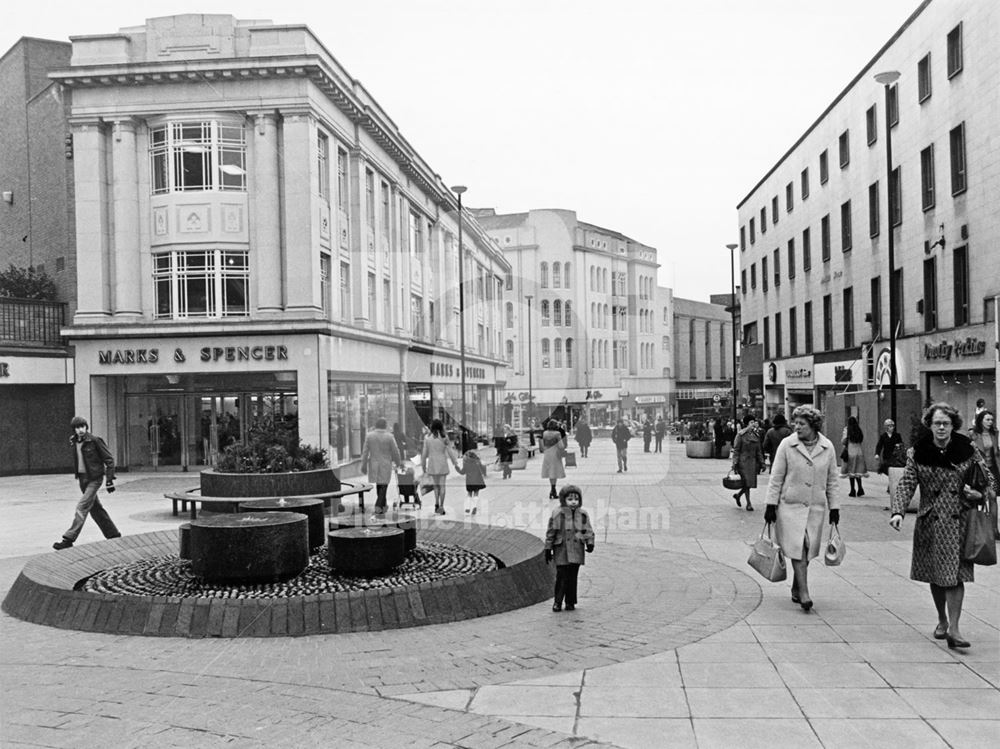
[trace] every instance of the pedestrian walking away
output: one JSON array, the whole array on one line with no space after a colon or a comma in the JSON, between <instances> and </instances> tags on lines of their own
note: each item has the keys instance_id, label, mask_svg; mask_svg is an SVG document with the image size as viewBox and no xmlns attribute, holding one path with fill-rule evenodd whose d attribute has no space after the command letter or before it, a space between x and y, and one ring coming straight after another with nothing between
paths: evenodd
<instances>
[{"instance_id":1,"label":"pedestrian walking away","mask_svg":"<svg viewBox=\"0 0 1000 749\"><path fill-rule=\"evenodd\" d=\"M387 430L387 419L377 418L374 429L365 436L361 454L361 472L367 473L368 481L374 484L376 489L376 501L374 511L377 515L385 513L387 502L387 490L395 469L402 464L403 458L400 453L396 437Z\"/></svg>"},{"instance_id":2,"label":"pedestrian walking away","mask_svg":"<svg viewBox=\"0 0 1000 749\"><path fill-rule=\"evenodd\" d=\"M965 583L974 581L974 563L961 559L966 515L973 507L996 497L996 488L991 480L983 493L966 484L966 473L975 461L988 473L988 469L969 438L960 433L962 418L955 408L944 402L936 402L925 411L922 422L931 430L916 441L892 500L890 524L897 531L901 530L905 510L919 486L920 498L913 536L910 579L929 584L938 619L933 638L946 640L950 649L968 649L972 644L962 634L960 624L965 592Z\"/></svg>"},{"instance_id":3,"label":"pedestrian walking away","mask_svg":"<svg viewBox=\"0 0 1000 749\"><path fill-rule=\"evenodd\" d=\"M494 436L494 444L497 454L497 459L502 471L502 478L507 479L511 478L513 457L518 451L518 439L516 435L508 424L504 424L497 432Z\"/></svg>"},{"instance_id":4,"label":"pedestrian walking away","mask_svg":"<svg viewBox=\"0 0 1000 749\"><path fill-rule=\"evenodd\" d=\"M841 442L843 450L841 454L843 462L841 468L841 475L849 478L850 484L850 497L861 497L865 495L862 480L868 476L867 466L862 445L864 438L863 432L856 417L850 416L843 430Z\"/></svg>"},{"instance_id":5,"label":"pedestrian walking away","mask_svg":"<svg viewBox=\"0 0 1000 749\"><path fill-rule=\"evenodd\" d=\"M592 441L592 431L586 419L580 419L577 423L575 431L575 437L580 449L581 457L586 458L588 454L589 447Z\"/></svg>"},{"instance_id":6,"label":"pedestrian walking away","mask_svg":"<svg viewBox=\"0 0 1000 749\"><path fill-rule=\"evenodd\" d=\"M725 444L725 430L722 418L721 417L714 419L712 430L714 446L714 458L722 458L722 449Z\"/></svg>"},{"instance_id":7,"label":"pedestrian walking away","mask_svg":"<svg viewBox=\"0 0 1000 749\"><path fill-rule=\"evenodd\" d=\"M71 421L70 425L74 432L70 439L70 445L73 450L75 473L82 495L76 506L73 522L60 540L53 544L53 549L60 550L72 547L81 532L88 516L92 517L105 537L109 539L121 537L120 533L98 497L98 492L103 480L107 493L115 492L115 463L112 455L103 439L89 432L89 424L85 418L76 415Z\"/></svg>"},{"instance_id":8,"label":"pedestrian walking away","mask_svg":"<svg viewBox=\"0 0 1000 749\"><path fill-rule=\"evenodd\" d=\"M585 554L593 552L595 545L595 534L588 515L582 508L582 492L576 485L565 485L559 494L559 507L554 510L549 518L544 547L545 563L555 562L557 570L554 593L553 612L562 611L564 602L566 611L574 610L578 602L578 570L585 562Z\"/></svg>"},{"instance_id":9,"label":"pedestrian walking away","mask_svg":"<svg viewBox=\"0 0 1000 749\"><path fill-rule=\"evenodd\" d=\"M998 431L994 413L988 409L984 409L976 414L974 425L969 434L973 444L983 458L993 477L995 485L1000 489L1000 443L998 443ZM997 502L995 496L989 505L989 511L993 521L995 538L1000 539L1000 532L997 528Z\"/></svg>"},{"instance_id":10,"label":"pedestrian walking away","mask_svg":"<svg viewBox=\"0 0 1000 749\"><path fill-rule=\"evenodd\" d=\"M763 440L762 449L772 470L777 449L781 441L792 434L792 430L788 425L786 418L783 414L779 413L773 417L771 428L767 430Z\"/></svg>"},{"instance_id":11,"label":"pedestrian walking away","mask_svg":"<svg viewBox=\"0 0 1000 749\"><path fill-rule=\"evenodd\" d=\"M794 433L780 442L776 452L767 492L765 523L776 523L777 540L793 569L791 600L808 612L813 604L808 584L808 567L810 560L818 556L823 543L824 519L828 512L830 525L839 525L840 513L835 446L821 433L823 414L812 406L799 406L792 413Z\"/></svg>"},{"instance_id":12,"label":"pedestrian walking away","mask_svg":"<svg viewBox=\"0 0 1000 749\"><path fill-rule=\"evenodd\" d=\"M666 423L662 416L658 416L654 425L655 445L655 453L662 453L662 445L666 432Z\"/></svg>"},{"instance_id":13,"label":"pedestrian walking away","mask_svg":"<svg viewBox=\"0 0 1000 749\"><path fill-rule=\"evenodd\" d=\"M642 428L643 438L643 450L645 454L651 452L650 447L653 434L653 424L647 419L644 423Z\"/></svg>"},{"instance_id":14,"label":"pedestrian walking away","mask_svg":"<svg viewBox=\"0 0 1000 749\"><path fill-rule=\"evenodd\" d=\"M486 468L476 450L469 450L464 453L462 464L456 467L459 473L465 476L467 496L465 503L465 514L477 515L479 492L486 487Z\"/></svg>"},{"instance_id":15,"label":"pedestrian walking away","mask_svg":"<svg viewBox=\"0 0 1000 749\"><path fill-rule=\"evenodd\" d=\"M425 437L421 454L421 462L425 474L431 477L435 499L435 514L445 514L446 480L450 471L449 462L458 470L457 454L447 438L443 423L440 419L434 419L431 423L429 434Z\"/></svg>"},{"instance_id":16,"label":"pedestrian walking away","mask_svg":"<svg viewBox=\"0 0 1000 749\"><path fill-rule=\"evenodd\" d=\"M566 443L565 434L554 419L550 419L545 422L541 440L541 447L543 458L541 470L541 477L549 480L550 484L549 499L558 499L557 488L557 480L565 477L565 472L563 460L565 453Z\"/></svg>"},{"instance_id":17,"label":"pedestrian walking away","mask_svg":"<svg viewBox=\"0 0 1000 749\"><path fill-rule=\"evenodd\" d=\"M748 413L743 420L743 427L737 434L734 441L732 453L732 465L734 470L738 472L743 480L743 487L733 495L737 506L741 506L741 496L746 495L746 511L753 511L750 495L750 490L757 487L757 477L764 463L764 457L762 449L762 435L758 427L756 417Z\"/></svg>"},{"instance_id":18,"label":"pedestrian walking away","mask_svg":"<svg viewBox=\"0 0 1000 749\"><path fill-rule=\"evenodd\" d=\"M618 469L618 473L628 470L628 442L632 436L631 430L625 424L623 419L619 418L610 436L616 447L616 452Z\"/></svg>"}]
</instances>

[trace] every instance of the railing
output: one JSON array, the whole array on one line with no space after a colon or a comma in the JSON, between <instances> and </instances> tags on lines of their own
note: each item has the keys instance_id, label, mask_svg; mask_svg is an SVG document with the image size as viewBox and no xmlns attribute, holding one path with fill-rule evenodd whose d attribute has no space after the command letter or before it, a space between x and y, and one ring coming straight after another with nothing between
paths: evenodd
<instances>
[{"instance_id":1,"label":"railing","mask_svg":"<svg viewBox=\"0 0 1000 749\"><path fill-rule=\"evenodd\" d=\"M60 334L60 329L64 324L66 303L56 302L0 297L0 342L12 342L24 345L64 345L64 340Z\"/></svg>"}]
</instances>

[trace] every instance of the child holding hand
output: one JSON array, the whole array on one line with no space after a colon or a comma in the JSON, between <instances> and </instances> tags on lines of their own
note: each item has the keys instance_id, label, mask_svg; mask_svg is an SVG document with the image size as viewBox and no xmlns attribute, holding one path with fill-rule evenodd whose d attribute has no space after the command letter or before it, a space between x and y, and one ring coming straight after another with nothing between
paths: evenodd
<instances>
[{"instance_id":1,"label":"child holding hand","mask_svg":"<svg viewBox=\"0 0 1000 749\"><path fill-rule=\"evenodd\" d=\"M479 491L485 488L485 482L486 468L478 454L475 450L469 450L463 455L462 466L456 466L459 473L465 475L467 495L465 503L465 514L475 515L477 511L477 504Z\"/></svg>"}]
</instances>

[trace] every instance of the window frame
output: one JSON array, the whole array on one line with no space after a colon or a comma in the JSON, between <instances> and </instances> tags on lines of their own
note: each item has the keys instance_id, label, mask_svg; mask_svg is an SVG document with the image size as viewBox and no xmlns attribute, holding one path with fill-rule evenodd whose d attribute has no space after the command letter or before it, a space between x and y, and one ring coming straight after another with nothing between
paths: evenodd
<instances>
[{"instance_id":1,"label":"window frame","mask_svg":"<svg viewBox=\"0 0 1000 749\"><path fill-rule=\"evenodd\" d=\"M786 252L787 256L787 273L790 280L794 279L796 275L795 250L795 238L792 237L787 240L787 248Z\"/></svg>"},{"instance_id":2,"label":"window frame","mask_svg":"<svg viewBox=\"0 0 1000 749\"><path fill-rule=\"evenodd\" d=\"M846 253L851 251L853 241L851 199L849 199L840 205L841 238L842 252Z\"/></svg>"},{"instance_id":3,"label":"window frame","mask_svg":"<svg viewBox=\"0 0 1000 749\"><path fill-rule=\"evenodd\" d=\"M879 181L877 180L869 186L868 191L869 236L872 238L877 237L880 233L880 204Z\"/></svg>"},{"instance_id":4,"label":"window frame","mask_svg":"<svg viewBox=\"0 0 1000 749\"><path fill-rule=\"evenodd\" d=\"M969 268L968 245L961 245L953 250L953 279L954 327L970 324L970 277Z\"/></svg>"},{"instance_id":5,"label":"window frame","mask_svg":"<svg viewBox=\"0 0 1000 749\"><path fill-rule=\"evenodd\" d=\"M926 55L917 62L917 83L918 103L922 104L931 98L932 92L931 67L931 52L928 51Z\"/></svg>"},{"instance_id":6,"label":"window frame","mask_svg":"<svg viewBox=\"0 0 1000 749\"><path fill-rule=\"evenodd\" d=\"M937 330L939 325L938 312L937 265L937 259L934 255L923 260L923 312L924 332L931 332Z\"/></svg>"},{"instance_id":7,"label":"window frame","mask_svg":"<svg viewBox=\"0 0 1000 749\"><path fill-rule=\"evenodd\" d=\"M844 288L842 292L843 316L843 325L844 347L846 349L854 347L855 332L854 317L854 303L853 286Z\"/></svg>"},{"instance_id":8,"label":"window frame","mask_svg":"<svg viewBox=\"0 0 1000 749\"><path fill-rule=\"evenodd\" d=\"M828 149L824 149L819 156L820 184L823 185L827 183L829 179L829 168Z\"/></svg>"},{"instance_id":9,"label":"window frame","mask_svg":"<svg viewBox=\"0 0 1000 749\"><path fill-rule=\"evenodd\" d=\"M936 200L935 191L935 175L934 152L934 144L932 143L920 152L921 178L921 200L922 210L925 212L934 208Z\"/></svg>"},{"instance_id":10,"label":"window frame","mask_svg":"<svg viewBox=\"0 0 1000 749\"><path fill-rule=\"evenodd\" d=\"M802 265L803 269L803 273L808 273L811 269L811 227L804 227L802 235L802 256L803 260Z\"/></svg>"},{"instance_id":11,"label":"window frame","mask_svg":"<svg viewBox=\"0 0 1000 749\"><path fill-rule=\"evenodd\" d=\"M964 121L949 131L949 146L951 173L951 179L952 197L964 193L968 188L967 157L965 127Z\"/></svg>"},{"instance_id":12,"label":"window frame","mask_svg":"<svg viewBox=\"0 0 1000 749\"><path fill-rule=\"evenodd\" d=\"M195 120L172 120L151 128L149 132L148 152L150 175L150 195L199 192L247 192L247 150L246 129L243 123L220 119L199 119ZM184 176L196 165L200 180L189 179ZM230 166L230 173L224 170Z\"/></svg>"},{"instance_id":13,"label":"window frame","mask_svg":"<svg viewBox=\"0 0 1000 749\"><path fill-rule=\"evenodd\" d=\"M785 204L786 213L789 214L793 211L794 205L794 182L790 182L786 185L785 192Z\"/></svg>"},{"instance_id":14,"label":"window frame","mask_svg":"<svg viewBox=\"0 0 1000 749\"><path fill-rule=\"evenodd\" d=\"M838 136L838 145L839 167L844 170L850 163L850 151L849 128Z\"/></svg>"},{"instance_id":15,"label":"window frame","mask_svg":"<svg viewBox=\"0 0 1000 749\"><path fill-rule=\"evenodd\" d=\"M250 313L250 259L248 250L214 248L216 249L173 249L153 254L152 267L154 294L154 318L164 320L182 320L248 317ZM204 310L191 310L192 292L198 290L199 280L204 291ZM242 289L242 301L238 307L230 302L240 285ZM160 295L165 291L166 299ZM202 262L196 262L200 255Z\"/></svg>"},{"instance_id":16,"label":"window frame","mask_svg":"<svg viewBox=\"0 0 1000 749\"><path fill-rule=\"evenodd\" d=\"M810 191L809 176L809 168L805 166L800 175L800 198L803 202L808 199Z\"/></svg>"},{"instance_id":17,"label":"window frame","mask_svg":"<svg viewBox=\"0 0 1000 749\"><path fill-rule=\"evenodd\" d=\"M878 138L877 115L877 104L873 103L866 111L866 133L867 145L870 147L876 143Z\"/></svg>"},{"instance_id":18,"label":"window frame","mask_svg":"<svg viewBox=\"0 0 1000 749\"><path fill-rule=\"evenodd\" d=\"M830 214L826 214L821 219L821 259L824 264L831 261L831 237Z\"/></svg>"},{"instance_id":19,"label":"window frame","mask_svg":"<svg viewBox=\"0 0 1000 749\"><path fill-rule=\"evenodd\" d=\"M961 21L947 34L947 78L950 80L963 71L964 65L964 56L963 25Z\"/></svg>"}]
</instances>

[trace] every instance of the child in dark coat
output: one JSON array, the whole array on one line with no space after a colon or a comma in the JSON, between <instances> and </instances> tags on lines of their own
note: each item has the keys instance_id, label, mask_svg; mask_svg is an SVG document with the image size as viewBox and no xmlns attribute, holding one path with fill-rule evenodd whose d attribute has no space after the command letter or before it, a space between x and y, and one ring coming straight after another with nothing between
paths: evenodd
<instances>
[{"instance_id":1,"label":"child in dark coat","mask_svg":"<svg viewBox=\"0 0 1000 749\"><path fill-rule=\"evenodd\" d=\"M479 491L485 488L485 482L486 468L478 454L475 450L469 450L464 453L461 467L456 466L458 472L465 475L467 495L465 506L465 514L475 515L477 511L477 503Z\"/></svg>"},{"instance_id":2,"label":"child in dark coat","mask_svg":"<svg viewBox=\"0 0 1000 749\"><path fill-rule=\"evenodd\" d=\"M415 473L413 464L405 459L403 463L397 471L397 482L400 504L413 504L420 509L421 501L416 489ZM395 502L392 509L396 509Z\"/></svg>"},{"instance_id":3,"label":"child in dark coat","mask_svg":"<svg viewBox=\"0 0 1000 749\"><path fill-rule=\"evenodd\" d=\"M559 507L553 511L549 519L544 548L546 564L554 559L557 566L557 573L555 585L553 611L562 611L564 599L566 611L574 610L577 603L577 584L579 569L585 562L585 554L594 551L595 534L586 511L582 509L582 492L576 485L565 485L559 493Z\"/></svg>"}]
</instances>

